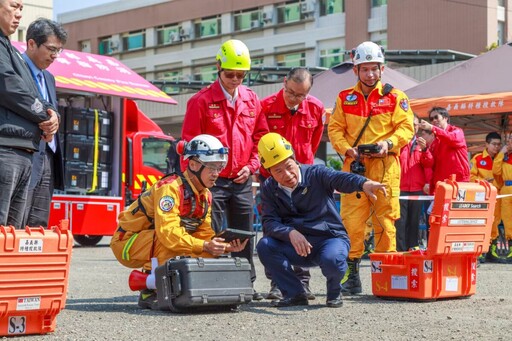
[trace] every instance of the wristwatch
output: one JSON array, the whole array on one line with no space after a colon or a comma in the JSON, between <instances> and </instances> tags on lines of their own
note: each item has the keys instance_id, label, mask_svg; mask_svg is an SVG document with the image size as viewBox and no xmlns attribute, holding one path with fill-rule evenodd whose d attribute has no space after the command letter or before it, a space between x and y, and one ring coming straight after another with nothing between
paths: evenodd
<instances>
[{"instance_id":1,"label":"wristwatch","mask_svg":"<svg viewBox=\"0 0 512 341\"><path fill-rule=\"evenodd\" d=\"M385 141L388 145L388 150L391 150L393 147L394 146L392 141L390 140L392 139L386 139Z\"/></svg>"}]
</instances>

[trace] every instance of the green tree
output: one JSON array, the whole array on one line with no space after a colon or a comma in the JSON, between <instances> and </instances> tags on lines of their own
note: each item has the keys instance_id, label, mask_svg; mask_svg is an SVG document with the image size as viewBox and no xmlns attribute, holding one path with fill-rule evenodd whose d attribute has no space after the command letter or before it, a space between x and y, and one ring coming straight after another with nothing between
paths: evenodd
<instances>
[{"instance_id":1,"label":"green tree","mask_svg":"<svg viewBox=\"0 0 512 341\"><path fill-rule=\"evenodd\" d=\"M327 160L326 165L328 167L338 171L342 169L342 165L343 165L342 161L337 157L333 157L329 156Z\"/></svg>"}]
</instances>

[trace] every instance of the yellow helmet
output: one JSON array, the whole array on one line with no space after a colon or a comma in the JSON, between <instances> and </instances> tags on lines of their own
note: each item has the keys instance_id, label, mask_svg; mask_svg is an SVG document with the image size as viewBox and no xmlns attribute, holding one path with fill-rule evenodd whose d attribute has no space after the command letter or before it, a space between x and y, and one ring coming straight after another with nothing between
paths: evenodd
<instances>
[{"instance_id":1,"label":"yellow helmet","mask_svg":"<svg viewBox=\"0 0 512 341\"><path fill-rule=\"evenodd\" d=\"M221 69L237 70L248 71L250 70L251 62L249 51L246 45L242 41L233 39L227 41L223 43L217 53L216 60L219 62Z\"/></svg>"},{"instance_id":2,"label":"yellow helmet","mask_svg":"<svg viewBox=\"0 0 512 341\"><path fill-rule=\"evenodd\" d=\"M258 154L261 163L264 168L268 169L273 166L281 162L294 155L293 149L290 143L283 137L277 133L270 132L262 136L258 144Z\"/></svg>"}]
</instances>

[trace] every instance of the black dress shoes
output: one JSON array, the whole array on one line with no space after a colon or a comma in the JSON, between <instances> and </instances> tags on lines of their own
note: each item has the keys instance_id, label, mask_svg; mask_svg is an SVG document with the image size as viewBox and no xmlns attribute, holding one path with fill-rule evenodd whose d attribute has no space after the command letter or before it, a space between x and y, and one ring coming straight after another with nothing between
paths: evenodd
<instances>
[{"instance_id":1,"label":"black dress shoes","mask_svg":"<svg viewBox=\"0 0 512 341\"><path fill-rule=\"evenodd\" d=\"M274 302L272 302L272 305L276 307L281 307L302 306L306 306L309 304L307 296L303 294L301 294L294 297L292 297L284 298L278 301Z\"/></svg>"}]
</instances>

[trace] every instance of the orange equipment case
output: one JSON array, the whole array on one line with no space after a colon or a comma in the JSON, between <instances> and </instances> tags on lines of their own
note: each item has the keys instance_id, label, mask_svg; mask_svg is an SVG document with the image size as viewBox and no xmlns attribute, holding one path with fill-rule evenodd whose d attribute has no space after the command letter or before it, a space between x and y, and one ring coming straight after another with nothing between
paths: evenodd
<instances>
[{"instance_id":1,"label":"orange equipment case","mask_svg":"<svg viewBox=\"0 0 512 341\"><path fill-rule=\"evenodd\" d=\"M476 275L477 263L476 259L480 254L488 251L497 191L495 187L485 181L470 183L460 183L453 180L447 180L437 184L435 192L433 209L429 219L430 225L430 230L427 250L417 250L409 252L383 253L370 254L372 281L372 291L374 295L380 297L428 300L443 298L472 296L476 290Z\"/></svg>"},{"instance_id":2,"label":"orange equipment case","mask_svg":"<svg viewBox=\"0 0 512 341\"><path fill-rule=\"evenodd\" d=\"M0 226L0 336L16 336L30 334L43 334L55 331L56 321L56 316L65 306L68 284L69 270L73 240L72 235L68 228L68 220L62 220L59 225L48 229L31 227L27 227L23 230L17 230L12 227Z\"/></svg>"}]
</instances>

